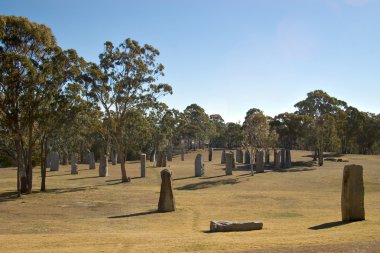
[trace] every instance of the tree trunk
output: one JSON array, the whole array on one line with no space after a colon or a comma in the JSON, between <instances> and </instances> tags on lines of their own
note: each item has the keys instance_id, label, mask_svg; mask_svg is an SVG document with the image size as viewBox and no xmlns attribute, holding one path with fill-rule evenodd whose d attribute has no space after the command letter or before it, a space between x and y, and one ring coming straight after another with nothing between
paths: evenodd
<instances>
[{"instance_id":1,"label":"tree trunk","mask_svg":"<svg viewBox=\"0 0 380 253\"><path fill-rule=\"evenodd\" d=\"M121 164L119 165L121 165L120 169L121 167L122 178L122 182L130 182L130 178L128 177L127 176L125 164L125 159L126 161L125 156L124 149L122 148L119 149L119 153L118 155L120 158Z\"/></svg>"},{"instance_id":2,"label":"tree trunk","mask_svg":"<svg viewBox=\"0 0 380 253\"><path fill-rule=\"evenodd\" d=\"M17 162L18 166L18 184L17 186L18 190L18 194L20 195L27 192L27 176L25 166L24 155L22 141L21 136L19 136L19 137L16 141Z\"/></svg>"},{"instance_id":3,"label":"tree trunk","mask_svg":"<svg viewBox=\"0 0 380 253\"><path fill-rule=\"evenodd\" d=\"M32 193L33 175L33 166L32 161L33 143L33 126L31 123L29 126L28 133L29 137L28 142L27 161L26 166L27 164L27 180L28 178L27 192L28 194Z\"/></svg>"}]
</instances>

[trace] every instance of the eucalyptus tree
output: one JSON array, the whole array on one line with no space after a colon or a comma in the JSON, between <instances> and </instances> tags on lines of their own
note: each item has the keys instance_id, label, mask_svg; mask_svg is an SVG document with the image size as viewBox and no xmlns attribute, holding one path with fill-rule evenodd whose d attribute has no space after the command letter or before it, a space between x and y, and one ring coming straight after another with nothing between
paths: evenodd
<instances>
[{"instance_id":1,"label":"eucalyptus tree","mask_svg":"<svg viewBox=\"0 0 380 253\"><path fill-rule=\"evenodd\" d=\"M267 144L269 133L269 125L268 121L266 117L262 111L256 108L251 108L246 114L245 120L243 123L243 129L244 137L245 141L251 145L251 147L264 148Z\"/></svg>"},{"instance_id":2,"label":"eucalyptus tree","mask_svg":"<svg viewBox=\"0 0 380 253\"><path fill-rule=\"evenodd\" d=\"M121 161L122 182L127 182L130 180L127 176L125 165L125 155L128 148L128 144L125 137L128 134L124 125L130 116L129 112L136 110L144 111L157 105L159 98L167 94L172 94L172 89L169 84L161 83L157 83L159 77L164 75L164 66L155 59L160 55L159 51L152 46L146 44L142 46L136 41L128 38L119 45L115 47L112 42L106 41L104 52L99 55L100 62L99 66L91 63L88 69L89 92L98 103L108 120L112 121L109 131L115 142L117 151Z\"/></svg>"}]
</instances>

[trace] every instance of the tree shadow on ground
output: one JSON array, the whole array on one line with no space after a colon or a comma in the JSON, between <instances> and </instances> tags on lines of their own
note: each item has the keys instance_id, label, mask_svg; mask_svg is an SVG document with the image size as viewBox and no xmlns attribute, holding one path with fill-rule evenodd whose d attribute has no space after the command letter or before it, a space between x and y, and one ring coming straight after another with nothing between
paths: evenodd
<instances>
[{"instance_id":1,"label":"tree shadow on ground","mask_svg":"<svg viewBox=\"0 0 380 253\"><path fill-rule=\"evenodd\" d=\"M10 192L6 192L0 193L0 203L3 202L11 201L19 199L18 198L18 193L14 191Z\"/></svg>"},{"instance_id":2,"label":"tree shadow on ground","mask_svg":"<svg viewBox=\"0 0 380 253\"><path fill-rule=\"evenodd\" d=\"M174 188L177 190L196 190L208 188L220 185L231 184L236 184L241 182L237 179L232 179L232 178L230 179L224 179L216 181L203 182L191 184L188 184L180 187Z\"/></svg>"},{"instance_id":3,"label":"tree shadow on ground","mask_svg":"<svg viewBox=\"0 0 380 253\"><path fill-rule=\"evenodd\" d=\"M83 186L83 187L65 188L58 188L48 189L44 192L41 193L54 193L58 194L65 193L76 192L85 191L90 189L94 187L95 186Z\"/></svg>"},{"instance_id":4,"label":"tree shadow on ground","mask_svg":"<svg viewBox=\"0 0 380 253\"><path fill-rule=\"evenodd\" d=\"M216 178L224 177L227 175L220 175L216 176L214 176L204 177L199 178L202 179L202 180Z\"/></svg>"},{"instance_id":5,"label":"tree shadow on ground","mask_svg":"<svg viewBox=\"0 0 380 253\"><path fill-rule=\"evenodd\" d=\"M325 153L323 154L323 158L333 158L342 157L346 154L338 153L339 152L335 153ZM314 154L309 154L311 155L305 155L302 157L305 157L314 158Z\"/></svg>"},{"instance_id":6,"label":"tree shadow on ground","mask_svg":"<svg viewBox=\"0 0 380 253\"><path fill-rule=\"evenodd\" d=\"M135 213L123 215L113 216L108 217L109 219L126 218L132 217L143 216L151 214L159 213L158 210L150 210L150 211Z\"/></svg>"},{"instance_id":7,"label":"tree shadow on ground","mask_svg":"<svg viewBox=\"0 0 380 253\"><path fill-rule=\"evenodd\" d=\"M316 230L327 229L335 227L344 225L352 223L353 222L343 221L336 221L334 222L330 222L321 224L316 226L310 227L307 229Z\"/></svg>"},{"instance_id":8,"label":"tree shadow on ground","mask_svg":"<svg viewBox=\"0 0 380 253\"><path fill-rule=\"evenodd\" d=\"M62 176L71 175L71 173L66 173L57 175L56 174L52 175L46 175L46 177L53 177ZM52 173L57 172L59 171L47 171L47 173Z\"/></svg>"},{"instance_id":9,"label":"tree shadow on ground","mask_svg":"<svg viewBox=\"0 0 380 253\"><path fill-rule=\"evenodd\" d=\"M91 176L87 177L75 178L66 179L69 180L79 180L86 179L97 178L100 176Z\"/></svg>"}]
</instances>

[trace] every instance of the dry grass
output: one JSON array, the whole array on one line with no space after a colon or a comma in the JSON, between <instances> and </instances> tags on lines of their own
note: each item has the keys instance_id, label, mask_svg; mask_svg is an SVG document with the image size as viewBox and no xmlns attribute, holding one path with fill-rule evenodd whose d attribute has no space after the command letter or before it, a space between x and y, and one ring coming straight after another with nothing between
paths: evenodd
<instances>
[{"instance_id":1,"label":"dry grass","mask_svg":"<svg viewBox=\"0 0 380 253\"><path fill-rule=\"evenodd\" d=\"M176 157L168 164L173 173L177 211L170 213L156 213L160 187L159 168L147 168L147 178L139 178L139 163L133 162L128 164L128 175L133 178L131 183L120 183L120 170L118 166L110 166L110 176L106 178L97 177L98 171L88 171L86 165L79 165L79 175L70 175L70 166L61 166L59 172L48 172L47 186L50 190L46 193L39 192L17 199L12 196L15 186L15 168L0 169L0 252L203 252L231 251L241 252L380 252L380 156L369 156L349 155L342 158L364 166L366 221L346 224L340 223L340 201L342 170L344 163L326 161L323 168L310 166L309 152L293 151L293 161L297 161L298 166L286 172L268 171L251 177L248 170L241 169L235 170L233 176L224 176L224 166L220 165L220 151L215 151L213 163L206 161L206 176L201 178L194 178L194 161L196 153L187 154L185 163L180 161L180 157ZM260 220L264 222L264 229L260 231L220 233L207 233L210 220L230 220L243 221ZM34 172L35 188L39 185L39 169ZM206 159L207 151L201 151Z\"/></svg>"}]
</instances>

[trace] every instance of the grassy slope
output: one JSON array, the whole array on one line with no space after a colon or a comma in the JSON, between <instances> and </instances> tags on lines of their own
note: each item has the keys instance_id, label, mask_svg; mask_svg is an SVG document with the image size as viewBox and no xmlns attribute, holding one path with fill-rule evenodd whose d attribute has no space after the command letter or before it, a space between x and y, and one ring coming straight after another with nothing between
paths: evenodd
<instances>
[{"instance_id":1,"label":"grassy slope","mask_svg":"<svg viewBox=\"0 0 380 253\"><path fill-rule=\"evenodd\" d=\"M215 151L213 163L206 161L208 154L204 151L206 174L203 178L194 178L194 161L196 153L187 154L185 163L180 161L180 157L176 157L168 164L173 173L177 211L172 213L156 213L160 187L159 168L147 168L147 178L139 178L139 163L133 162L128 164L128 174L133 178L131 183L120 184L120 170L118 166L110 166L110 176L106 178L97 178L97 171L88 171L86 165L79 165L79 175L70 175L70 166L61 166L60 172L48 172L47 185L48 193L37 193L17 199L8 196L15 188L15 168L0 169L0 252L149 252L242 251L257 249L267 250L290 249L312 246L331 245L333 249L338 244L359 245L368 242L374 245L372 248L380 247L380 170L379 166L380 156L368 156L350 155L343 157L352 163L361 164L364 168L366 221L347 224L331 223L340 221L340 200L342 169L345 163L325 162L325 166L321 168L301 165L288 172L276 172L270 171L250 177L249 171L241 169L234 171L234 176L224 176L224 166L220 165L220 152ZM241 221L260 220L264 222L264 229L260 231L207 234L210 220L234 220ZM309 152L293 151L293 161L310 161ZM36 168L34 175L36 190L39 184L39 170ZM329 228L321 229L309 229L319 225Z\"/></svg>"}]
</instances>

